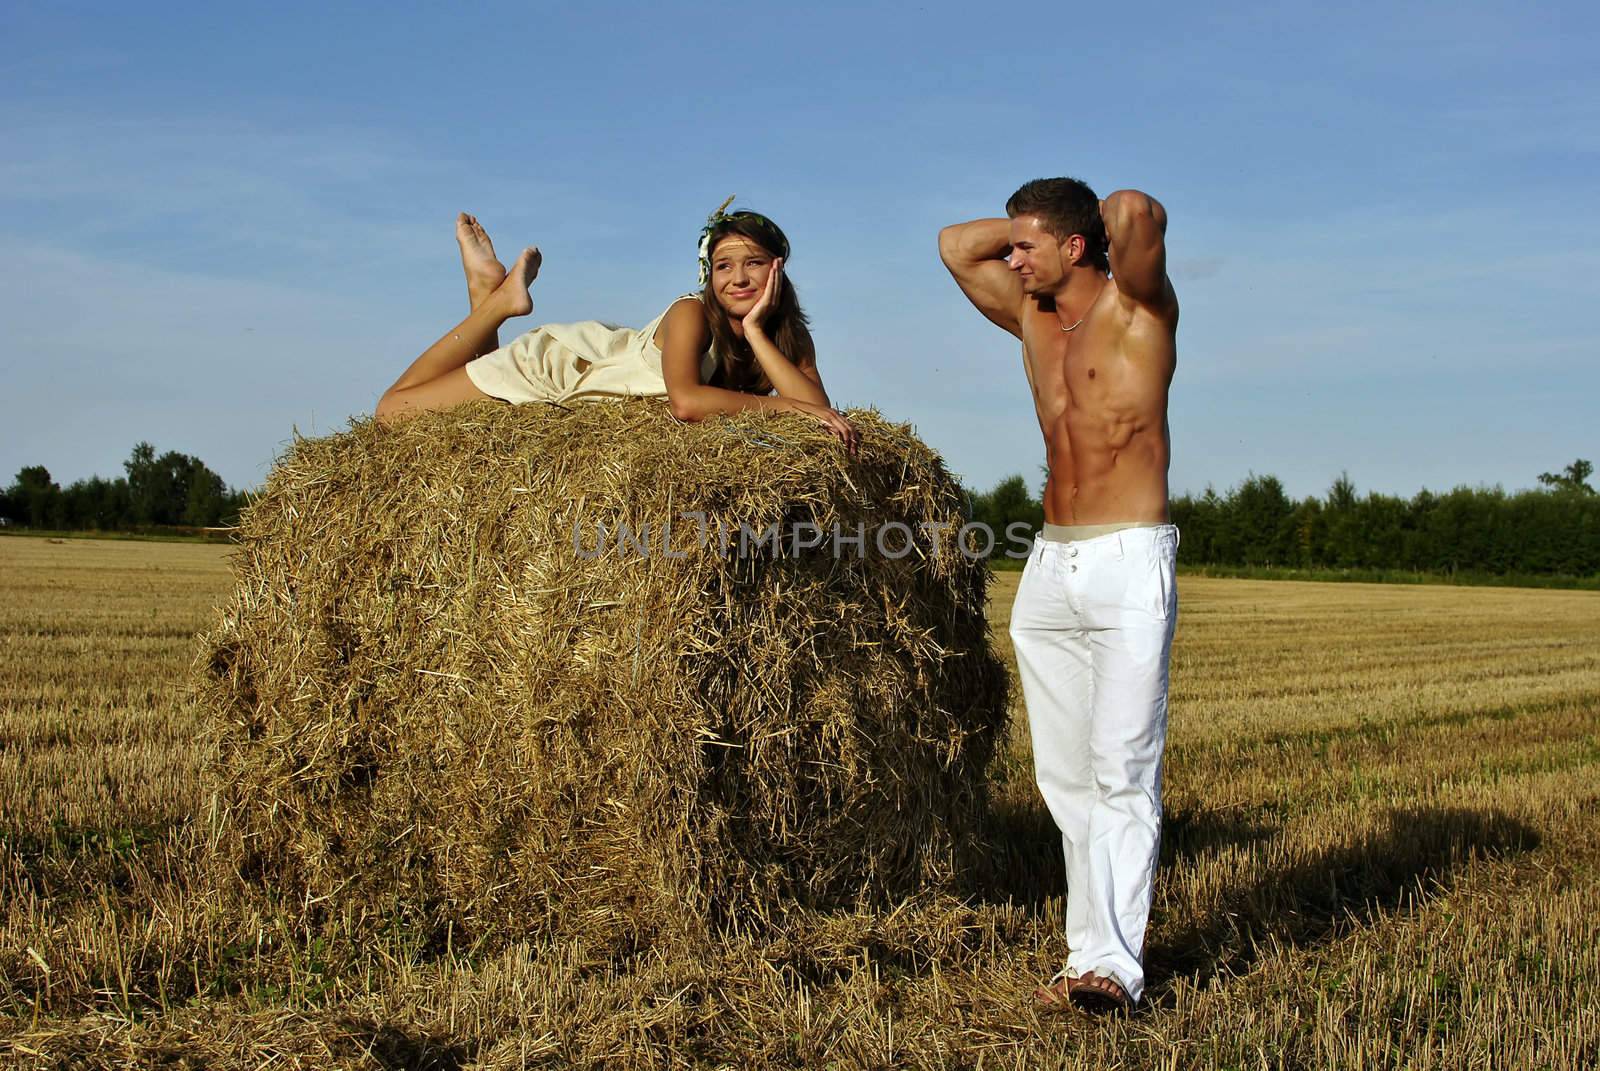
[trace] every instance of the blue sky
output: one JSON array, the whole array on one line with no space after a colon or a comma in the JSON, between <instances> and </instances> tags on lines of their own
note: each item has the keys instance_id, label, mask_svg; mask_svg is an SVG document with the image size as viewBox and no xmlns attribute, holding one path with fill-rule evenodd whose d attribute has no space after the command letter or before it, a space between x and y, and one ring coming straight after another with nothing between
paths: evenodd
<instances>
[{"instance_id":1,"label":"blue sky","mask_svg":"<svg viewBox=\"0 0 1600 1071\"><path fill-rule=\"evenodd\" d=\"M695 282L694 243L704 215L730 193L781 222L795 245L789 271L815 324L820 365L834 400L907 421L975 488L1021 471L1037 486L1043 451L1015 343L968 307L936 258L939 225L1000 212L1005 196L1030 177L1072 173L1101 190L1142 187L1168 206L1171 267L1184 309L1172 409L1174 492L1274 472L1294 495L1321 493L1342 470L1364 489L1405 493L1466 483L1520 487L1580 456L1598 460L1596 306L1600 293L1600 218L1595 203L1600 135L1597 17L1588 6L1438 5L1035 6L982 15L977 4L759 5L586 4L305 6L10 4L0 12L0 481L37 462L61 481L117 472L135 440L201 456L235 486L256 486L291 435L337 431L466 308L451 228L457 210L476 212L506 252L537 243L546 255L533 320L644 322Z\"/></svg>"}]
</instances>

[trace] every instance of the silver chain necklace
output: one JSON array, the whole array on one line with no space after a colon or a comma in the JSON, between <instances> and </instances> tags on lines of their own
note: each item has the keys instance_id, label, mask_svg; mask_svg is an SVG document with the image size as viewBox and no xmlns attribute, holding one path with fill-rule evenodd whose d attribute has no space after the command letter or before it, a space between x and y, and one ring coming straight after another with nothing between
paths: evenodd
<instances>
[{"instance_id":1,"label":"silver chain necklace","mask_svg":"<svg viewBox=\"0 0 1600 1071\"><path fill-rule=\"evenodd\" d=\"M1097 291L1094 299L1092 299L1084 315L1076 322L1069 326L1064 326L1060 328L1063 333L1070 332L1078 328L1086 320L1088 311L1091 311L1098 299L1100 291ZM1100 290L1103 290L1105 284L1103 282Z\"/></svg>"}]
</instances>

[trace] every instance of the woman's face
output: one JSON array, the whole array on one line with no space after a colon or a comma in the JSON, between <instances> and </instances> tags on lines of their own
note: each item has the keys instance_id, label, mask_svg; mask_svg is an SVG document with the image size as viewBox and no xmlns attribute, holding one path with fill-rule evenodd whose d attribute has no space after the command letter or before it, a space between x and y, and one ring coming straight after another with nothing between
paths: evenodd
<instances>
[{"instance_id":1,"label":"woman's face","mask_svg":"<svg viewBox=\"0 0 1600 1071\"><path fill-rule=\"evenodd\" d=\"M733 319L741 319L756 305L764 291L775 260L771 254L752 240L740 235L730 235L721 239L712 250L710 260L712 290L719 303Z\"/></svg>"}]
</instances>

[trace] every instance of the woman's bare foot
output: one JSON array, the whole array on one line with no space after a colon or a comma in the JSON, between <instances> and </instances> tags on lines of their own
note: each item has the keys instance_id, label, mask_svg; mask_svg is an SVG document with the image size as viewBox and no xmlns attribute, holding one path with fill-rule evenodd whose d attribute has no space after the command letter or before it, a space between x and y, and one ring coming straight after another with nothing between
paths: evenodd
<instances>
[{"instance_id":1,"label":"woman's bare foot","mask_svg":"<svg viewBox=\"0 0 1600 1071\"><path fill-rule=\"evenodd\" d=\"M456 234L471 301L474 307L485 297L494 291L506 277L506 269L496 256L490 238L475 217L461 212L456 222Z\"/></svg>"},{"instance_id":2,"label":"woman's bare foot","mask_svg":"<svg viewBox=\"0 0 1600 1071\"><path fill-rule=\"evenodd\" d=\"M533 303L528 290L538 273L543 257L537 248L530 247L523 250L521 254L490 297L499 304L497 312L504 318L526 315L532 311Z\"/></svg>"}]
</instances>

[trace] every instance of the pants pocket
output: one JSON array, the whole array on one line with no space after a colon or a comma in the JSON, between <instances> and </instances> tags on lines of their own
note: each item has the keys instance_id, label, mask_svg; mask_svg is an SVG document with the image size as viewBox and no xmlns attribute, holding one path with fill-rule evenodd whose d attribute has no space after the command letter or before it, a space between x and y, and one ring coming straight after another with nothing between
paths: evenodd
<instances>
[{"instance_id":1,"label":"pants pocket","mask_svg":"<svg viewBox=\"0 0 1600 1071\"><path fill-rule=\"evenodd\" d=\"M1149 578L1150 612L1157 618L1164 621L1170 618L1175 609L1175 571L1174 552L1162 540L1152 549Z\"/></svg>"}]
</instances>

